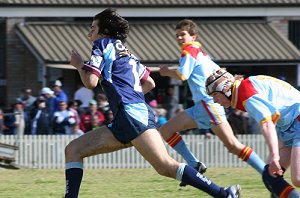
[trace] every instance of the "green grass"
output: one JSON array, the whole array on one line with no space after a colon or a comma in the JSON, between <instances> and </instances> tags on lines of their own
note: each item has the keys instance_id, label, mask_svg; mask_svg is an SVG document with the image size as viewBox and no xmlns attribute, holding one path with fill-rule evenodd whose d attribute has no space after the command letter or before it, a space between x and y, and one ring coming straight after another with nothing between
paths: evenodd
<instances>
[{"instance_id":1,"label":"green grass","mask_svg":"<svg viewBox=\"0 0 300 198\"><path fill-rule=\"evenodd\" d=\"M160 176L152 169L99 169L91 170L85 170L79 198L169 198L173 197L180 198L209 197L208 195L190 186L183 188L178 187L179 182L172 179ZM64 194L65 179L64 170L42 170L28 169L14 170L0 169L0 198L62 198ZM258 173L250 168L210 168L205 175L218 184L222 186L226 186L239 183L242 187L242 192L243 198L269 198L269 193L265 188ZM289 177L287 172L286 176L289 182Z\"/></svg>"}]
</instances>

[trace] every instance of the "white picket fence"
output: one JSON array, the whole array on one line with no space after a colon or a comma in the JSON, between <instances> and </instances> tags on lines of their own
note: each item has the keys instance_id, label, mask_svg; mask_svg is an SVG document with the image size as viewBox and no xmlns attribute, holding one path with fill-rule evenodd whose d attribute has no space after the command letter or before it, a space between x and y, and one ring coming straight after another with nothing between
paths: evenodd
<instances>
[{"instance_id":1,"label":"white picket fence","mask_svg":"<svg viewBox=\"0 0 300 198\"><path fill-rule=\"evenodd\" d=\"M0 142L2 143L19 145L19 149L15 151L16 165L24 168L55 169L64 168L64 147L76 136L60 135L46 135L34 136L28 135L20 137L9 135L0 135ZM214 135L211 139L207 139L202 135L184 135L183 137L186 142L195 155L209 167L246 167L248 165L240 159L227 151L222 142ZM85 168L93 169L98 168L149 168L150 164L144 160L142 156L133 148L129 148L108 154L104 154L86 158L84 164ZM262 135L239 135L238 138L242 143L251 147L258 153L263 160L266 160L268 152L267 146ZM180 162L184 162L183 158L174 150L168 146L167 147L170 155Z\"/></svg>"}]
</instances>

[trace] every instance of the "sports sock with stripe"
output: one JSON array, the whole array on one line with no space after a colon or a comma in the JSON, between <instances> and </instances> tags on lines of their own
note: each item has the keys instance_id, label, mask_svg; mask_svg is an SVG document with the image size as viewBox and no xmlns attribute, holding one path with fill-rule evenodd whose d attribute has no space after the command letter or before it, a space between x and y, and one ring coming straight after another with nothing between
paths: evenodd
<instances>
[{"instance_id":1,"label":"sports sock with stripe","mask_svg":"<svg viewBox=\"0 0 300 198\"><path fill-rule=\"evenodd\" d=\"M261 175L264 169L265 164L266 165L264 161L257 155L255 151L253 151L250 147L246 146L242 149L242 150L240 154L239 153L239 158L240 158L251 166L255 169L256 169Z\"/></svg>"},{"instance_id":2,"label":"sports sock with stripe","mask_svg":"<svg viewBox=\"0 0 300 198\"><path fill-rule=\"evenodd\" d=\"M180 134L176 132L177 133L174 133L172 137L169 138L166 142L175 150L184 158L188 165L193 166L191 167L196 167L199 161L190 150L187 146L185 142L182 138Z\"/></svg>"}]
</instances>

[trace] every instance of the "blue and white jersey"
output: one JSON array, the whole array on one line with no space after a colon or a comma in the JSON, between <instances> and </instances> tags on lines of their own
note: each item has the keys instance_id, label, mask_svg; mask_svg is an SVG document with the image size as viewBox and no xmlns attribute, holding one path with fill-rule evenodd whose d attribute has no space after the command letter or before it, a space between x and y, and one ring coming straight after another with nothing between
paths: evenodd
<instances>
[{"instance_id":1,"label":"blue and white jersey","mask_svg":"<svg viewBox=\"0 0 300 198\"><path fill-rule=\"evenodd\" d=\"M192 42L182 45L182 51L181 57L179 60L180 66L176 72L182 81L187 80L190 89L192 94L193 101L196 103L202 101L209 102L213 103L213 98L206 93L205 81L211 73L215 70L220 69L218 65L212 61L208 55L202 52L200 48L201 46L200 42Z\"/></svg>"},{"instance_id":2,"label":"blue and white jersey","mask_svg":"<svg viewBox=\"0 0 300 198\"><path fill-rule=\"evenodd\" d=\"M115 39L111 38L102 38L95 41L93 47L91 56L90 61L83 65L83 69L91 72L99 77L102 77L101 84L107 96L112 111L115 117L120 103L127 104L140 103L144 103L144 94L142 90L141 84L141 80L149 73L144 65L142 65L136 57L130 53L120 40Z\"/></svg>"}]
</instances>

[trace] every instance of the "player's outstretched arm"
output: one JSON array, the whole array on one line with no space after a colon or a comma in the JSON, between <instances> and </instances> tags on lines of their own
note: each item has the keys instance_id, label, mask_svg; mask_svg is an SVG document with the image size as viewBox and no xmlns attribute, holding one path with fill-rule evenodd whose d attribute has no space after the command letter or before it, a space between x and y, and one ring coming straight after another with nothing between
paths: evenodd
<instances>
[{"instance_id":1,"label":"player's outstretched arm","mask_svg":"<svg viewBox=\"0 0 300 198\"><path fill-rule=\"evenodd\" d=\"M176 79L181 80L181 78L177 75L176 71L177 69L173 67L169 67L165 65L161 65L163 66L160 66L160 71L159 71L161 76L165 76Z\"/></svg>"}]
</instances>

